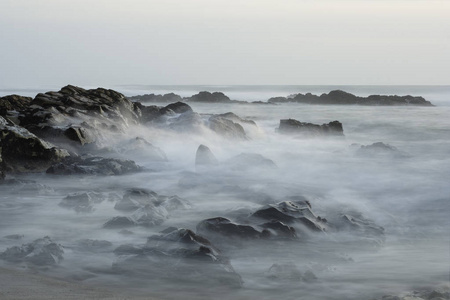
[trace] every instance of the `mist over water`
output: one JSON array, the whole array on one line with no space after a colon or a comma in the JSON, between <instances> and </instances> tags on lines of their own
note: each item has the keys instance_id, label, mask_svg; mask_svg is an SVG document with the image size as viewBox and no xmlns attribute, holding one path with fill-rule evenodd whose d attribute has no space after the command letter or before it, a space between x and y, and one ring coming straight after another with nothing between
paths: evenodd
<instances>
[{"instance_id":1,"label":"mist over water","mask_svg":"<svg viewBox=\"0 0 450 300\"><path fill-rule=\"evenodd\" d=\"M166 152L168 162L150 161L144 152L121 156L135 161L146 169L138 174L106 177L84 176L55 176L43 174L24 175L16 178L34 180L41 188L34 185L0 187L0 251L47 236L64 247L64 259L57 267L39 271L53 276L121 289L132 295L147 295L170 299L189 298L248 299L372 299L388 294L398 294L421 287L449 286L450 147L450 91L448 87L392 87L380 89L368 87L338 87L361 96L372 94L411 94L423 96L438 107L378 107L284 104L280 105L210 104L189 103L193 110L204 116L232 112L243 118L254 120L258 127L245 127L250 141L229 141L205 129L194 133L167 131L144 126L131 128L126 136L111 137L109 147L116 147L120 141L139 136ZM385 229L385 242L344 232L313 235L305 241L212 241L221 249L244 282L240 289L200 282L189 289L181 282L163 277L135 276L111 272L111 266L121 259L111 251L122 244L144 244L147 238L171 226L195 230L198 223L204 219L221 216L236 220L255 211L264 205L284 201L294 196L304 196L311 202L313 212L330 220L341 213L356 212ZM132 234L125 234L119 230L101 228L107 220L121 214L114 209L115 197L96 205L91 213L76 212L58 205L66 195L78 192L114 193L120 199L129 188L145 188L163 195L176 195L190 202L192 209L174 211L163 224L152 227L132 227ZM337 120L343 124L345 137L301 139L276 132L280 120L288 118L319 124ZM277 87L244 88L223 86L216 89L237 100L264 101L273 96L284 96L296 92L330 92L329 87ZM275 281L267 274L273 264L296 265L301 272L311 270L318 279L310 282L288 279ZM242 153L257 153L276 162L276 169L257 165L242 169L233 169L226 161ZM360 145L368 145L380 141L397 148L406 155L401 157L360 155L356 153ZM183 96L189 96L205 87L169 87L165 90L148 90L144 87L125 87L121 92L129 96L137 94L174 92ZM200 143L208 146L220 163L211 169L195 170L195 154ZM113 243L109 248L96 252L86 252L78 242L83 239L104 240ZM20 241L2 238L13 234L24 235Z\"/></svg>"}]
</instances>

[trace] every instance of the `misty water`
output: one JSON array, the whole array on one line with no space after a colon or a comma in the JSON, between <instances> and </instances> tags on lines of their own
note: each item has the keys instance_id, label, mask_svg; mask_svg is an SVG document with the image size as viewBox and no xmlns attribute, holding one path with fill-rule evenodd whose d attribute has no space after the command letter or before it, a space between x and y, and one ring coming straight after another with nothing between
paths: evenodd
<instances>
[{"instance_id":1,"label":"misty water","mask_svg":"<svg viewBox=\"0 0 450 300\"><path fill-rule=\"evenodd\" d=\"M128 295L146 295L169 299L192 298L245 299L373 299L388 294L399 294L419 288L435 288L449 284L450 248L450 87L363 87L352 86L339 88L363 96L370 94L410 94L423 96L437 107L409 107L311 105L291 104L274 105L238 104L208 104L190 103L192 109L206 117L212 114L233 112L243 118L254 120L257 125L244 128L251 139L247 141L227 140L206 129L192 133L169 131L142 126L130 128L126 135L111 136L104 146L114 147L132 137L142 137L164 151L168 159L167 163L150 161L145 153L133 152L132 156L120 155L144 167L144 171L137 174L105 177L85 176L55 176L44 174L17 175L9 178L33 180L35 184L0 186L0 251L47 236L64 247L64 259L57 267L41 268L23 264L16 265L1 261L1 265L20 268L57 277L120 290ZM357 212L385 229L385 240L380 240L344 232L312 235L303 241L282 240L228 241L217 245L243 280L241 288L198 280L188 284L168 276L158 277L155 270L149 274L134 274L111 272L111 267L121 259L111 251L122 244L144 244L149 237L171 226L195 230L198 223L204 219L221 216L236 220L255 211L264 205L284 201L294 196L302 196L309 200L313 211L321 217L330 218L346 212ZM177 195L190 202L192 208L174 211L163 224L152 227L134 227L127 232L102 227L107 220L122 213L114 209L116 198L96 204L92 212L78 212L59 206L60 201L70 193L93 192L116 195L120 199L129 188L145 188L167 196ZM174 92L186 97L200 90L221 91L237 100L264 101L273 96L286 96L295 92L329 92L331 87L166 87L120 86L115 89L129 96L140 94ZM276 132L280 120L288 118L318 124L338 120L343 124L345 138L298 138ZM237 170L227 165L227 160L242 153L257 153L274 161L277 167L254 166ZM318 280L272 279L268 270L275 264L296 266L301 272L312 271ZM397 148L404 154L400 157L385 155L356 155L359 145L368 145L381 141ZM203 170L195 169L195 154L200 143L208 146L220 162L218 166ZM78 242L83 239L106 240L113 244L102 251L84 251ZM24 236L19 240L3 238L15 234Z\"/></svg>"}]
</instances>

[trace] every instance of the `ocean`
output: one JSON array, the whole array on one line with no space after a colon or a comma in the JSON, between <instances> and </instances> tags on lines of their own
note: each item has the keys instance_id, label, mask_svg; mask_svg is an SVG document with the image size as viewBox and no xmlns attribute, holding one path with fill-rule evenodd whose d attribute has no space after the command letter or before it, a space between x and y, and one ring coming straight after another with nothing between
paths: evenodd
<instances>
[{"instance_id":1,"label":"ocean","mask_svg":"<svg viewBox=\"0 0 450 300\"><path fill-rule=\"evenodd\" d=\"M431 107L397 106L311 105L289 103L275 105L224 103L189 103L193 110L206 119L211 115L232 112L244 119L253 120L257 126L244 126L250 140L242 141L227 140L207 130L192 132L167 131L149 126L131 127L125 135L111 137L110 149L130 137L142 137L166 153L168 163L149 161L143 153L135 153L129 158L145 168L145 172L129 175L105 177L57 177L44 174L14 175L21 180L33 180L42 188L0 186L0 251L47 236L64 246L64 260L56 267L38 271L52 276L125 291L131 295L155 296L164 299L354 299L377 299L389 294L400 295L421 288L438 289L449 285L450 249L450 86L165 86L119 85L111 87L127 96L153 93L158 94L173 92L185 97L204 91L221 91L234 100L265 101L271 97L310 92L320 94L339 89L361 96L377 94L422 96L436 106ZM130 275L126 272L112 272L111 268L124 258L111 250L123 244L137 245L146 243L147 238L169 227L196 229L197 224L204 219L222 216L237 221L266 205L301 196L307 198L315 214L330 219L349 212L384 228L383 241L359 233L333 232L299 241L237 241L222 245L222 251L243 281L242 288L233 288L221 283L210 284L199 280L186 286L183 280L163 269L149 274ZM108 219L119 214L110 200L97 204L91 213L74 212L58 205L69 194L86 192L113 193L121 197L128 188L144 188L163 195L176 195L191 202L191 209L177 211L161 224L152 227L133 228L130 234L101 227ZM289 118L321 125L338 119L343 124L344 138L298 138L281 134L277 130L281 119ZM252 168L244 171L228 170L229 159L242 153L255 153L273 161L277 168ZM219 162L215 169L202 173L195 168L195 155L200 143L209 147ZM358 155L358 149L379 142L395 147L400 155ZM301 273L312 271L317 278L311 282L291 275L276 275L272 273L274 265L293 266ZM108 249L90 252L79 248L79 240L106 240L112 244ZM0 96L13 93L28 96L48 90L30 88L25 90L1 89ZM3 238L11 234L24 235L20 241Z\"/></svg>"}]
</instances>

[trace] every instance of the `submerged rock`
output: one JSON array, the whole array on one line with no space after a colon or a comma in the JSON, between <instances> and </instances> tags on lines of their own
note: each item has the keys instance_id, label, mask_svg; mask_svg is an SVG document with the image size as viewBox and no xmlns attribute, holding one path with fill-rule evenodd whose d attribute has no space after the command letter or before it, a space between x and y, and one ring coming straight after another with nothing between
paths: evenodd
<instances>
[{"instance_id":1,"label":"submerged rock","mask_svg":"<svg viewBox=\"0 0 450 300\"><path fill-rule=\"evenodd\" d=\"M387 157L396 158L406 158L411 157L406 153L401 151L395 147L381 142L377 142L370 145L365 145L367 146L362 145L356 152L356 155L361 156L376 157L380 157L378 158L384 157L389 158Z\"/></svg>"},{"instance_id":2,"label":"submerged rock","mask_svg":"<svg viewBox=\"0 0 450 300\"><path fill-rule=\"evenodd\" d=\"M260 154L254 153L242 153L225 161L225 165L232 170L241 171L245 170L258 169L274 169L278 167L272 160L265 157Z\"/></svg>"},{"instance_id":3,"label":"submerged rock","mask_svg":"<svg viewBox=\"0 0 450 300\"><path fill-rule=\"evenodd\" d=\"M310 123L301 122L297 120L293 119L282 119L279 126L278 131L279 133L288 134L298 135L304 137L313 137L336 136L343 136L343 129L342 124L338 121L333 121L327 124L318 125Z\"/></svg>"},{"instance_id":4,"label":"submerged rock","mask_svg":"<svg viewBox=\"0 0 450 300\"><path fill-rule=\"evenodd\" d=\"M20 247L16 246L9 248L5 251L0 254L0 258L4 260L17 263L20 262L29 262L39 266L56 265L63 259L63 255L64 251L62 246L53 242L49 237L43 237L45 238L38 239L29 244L25 244Z\"/></svg>"},{"instance_id":5,"label":"submerged rock","mask_svg":"<svg viewBox=\"0 0 450 300\"><path fill-rule=\"evenodd\" d=\"M266 273L267 277L273 280L282 281L297 281L311 282L317 280L316 276L310 269L305 272L301 272L299 268L293 263L285 263L283 264L273 264Z\"/></svg>"},{"instance_id":6,"label":"submerged rock","mask_svg":"<svg viewBox=\"0 0 450 300\"><path fill-rule=\"evenodd\" d=\"M206 91L203 91L188 98L187 99L188 101L193 102L217 103L231 102L230 98L221 92L215 92L211 93Z\"/></svg>"}]
</instances>

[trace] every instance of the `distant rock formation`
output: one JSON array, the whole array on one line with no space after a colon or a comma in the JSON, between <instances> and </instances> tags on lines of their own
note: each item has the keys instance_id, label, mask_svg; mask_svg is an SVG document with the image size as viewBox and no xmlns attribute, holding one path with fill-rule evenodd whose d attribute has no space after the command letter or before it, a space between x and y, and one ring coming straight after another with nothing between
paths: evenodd
<instances>
[{"instance_id":1,"label":"distant rock formation","mask_svg":"<svg viewBox=\"0 0 450 300\"><path fill-rule=\"evenodd\" d=\"M422 97L418 97L407 95L408 96L386 95L373 95L366 97L361 97L339 90L334 90L327 94L325 93L319 96L310 93L304 94L300 93L289 97L275 97L268 100L269 103L285 103L289 102L306 104L337 105L358 105L381 106L397 106L406 105L429 106L434 106Z\"/></svg>"},{"instance_id":2,"label":"distant rock formation","mask_svg":"<svg viewBox=\"0 0 450 300\"><path fill-rule=\"evenodd\" d=\"M231 102L230 98L223 93L221 92L215 92L211 93L206 91L202 91L186 99L189 101L194 102L215 103Z\"/></svg>"},{"instance_id":3,"label":"distant rock formation","mask_svg":"<svg viewBox=\"0 0 450 300\"><path fill-rule=\"evenodd\" d=\"M312 137L335 136L344 136L342 123L338 121L333 121L327 124L320 125L309 123L303 122L293 119L282 119L279 126L278 131L279 133L296 135L304 137Z\"/></svg>"},{"instance_id":4,"label":"distant rock formation","mask_svg":"<svg viewBox=\"0 0 450 300\"><path fill-rule=\"evenodd\" d=\"M147 94L128 97L129 100L133 101L144 102L144 103L149 102L170 103L176 102L183 101L182 97L178 95L173 93L169 93L162 95L158 94L155 94L151 93L153 94Z\"/></svg>"}]
</instances>

